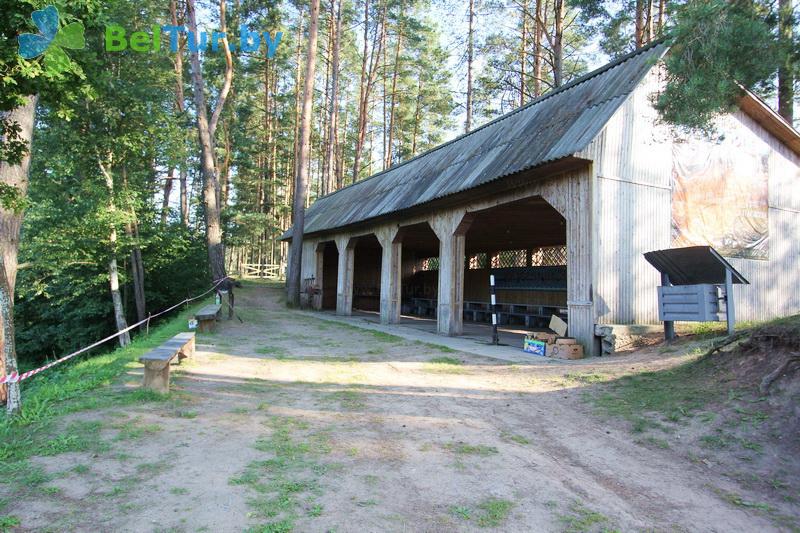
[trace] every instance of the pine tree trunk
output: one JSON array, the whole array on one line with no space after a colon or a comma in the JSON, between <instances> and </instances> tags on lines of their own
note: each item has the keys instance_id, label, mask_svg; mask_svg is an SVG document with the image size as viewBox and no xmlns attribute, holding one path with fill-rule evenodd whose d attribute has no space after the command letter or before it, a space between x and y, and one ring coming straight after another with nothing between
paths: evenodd
<instances>
[{"instance_id":1,"label":"pine tree trunk","mask_svg":"<svg viewBox=\"0 0 800 533\"><path fill-rule=\"evenodd\" d=\"M287 285L287 304L299 308L300 302L302 253L305 215L305 203L308 186L308 170L307 163L310 157L310 145L313 96L313 88L317 48L319 5L319 0L311 0L309 30L309 35L302 107L297 169L293 211L292 240L291 253L289 269L289 279Z\"/></svg>"},{"instance_id":2,"label":"pine tree trunk","mask_svg":"<svg viewBox=\"0 0 800 533\"><path fill-rule=\"evenodd\" d=\"M468 25L467 56L467 82L465 132L470 132L472 124L473 102L473 72L474 50L474 18L475 14L474 7L474 0L469 0Z\"/></svg>"},{"instance_id":3,"label":"pine tree trunk","mask_svg":"<svg viewBox=\"0 0 800 533\"><path fill-rule=\"evenodd\" d=\"M543 0L535 0L534 52L533 75L533 84L534 82L533 96L538 97L542 95L542 36L543 38L542 4Z\"/></svg>"},{"instance_id":4,"label":"pine tree trunk","mask_svg":"<svg viewBox=\"0 0 800 533\"><path fill-rule=\"evenodd\" d=\"M645 24L644 10L645 2L644 0L636 0L635 11L635 25L634 29L635 33L635 45L637 49L642 46L644 42Z\"/></svg>"},{"instance_id":5,"label":"pine tree trunk","mask_svg":"<svg viewBox=\"0 0 800 533\"><path fill-rule=\"evenodd\" d=\"M564 28L563 28L565 13L565 4L564 0L556 0L555 3L553 45L553 75L555 87L560 87L563 82L563 46Z\"/></svg>"},{"instance_id":6,"label":"pine tree trunk","mask_svg":"<svg viewBox=\"0 0 800 533\"><path fill-rule=\"evenodd\" d=\"M336 9L335 18L335 24L333 28L332 49L331 87L327 141L325 159L327 163L327 174L324 178L326 185L325 189L329 193L337 188L337 173L336 154L338 123L339 93L339 79L341 36L342 17L341 10L341 0L337 1L331 0L331 10Z\"/></svg>"},{"instance_id":7,"label":"pine tree trunk","mask_svg":"<svg viewBox=\"0 0 800 533\"><path fill-rule=\"evenodd\" d=\"M0 378L17 370L17 363L14 333L14 296L18 264L18 255L19 237L23 214L21 210L9 210L0 204ZM2 117L5 122L19 125L19 139L25 146L26 152L17 166L4 161L0 161L0 183L15 188L19 195L20 199L24 199L27 194L31 147L38 95L32 95L25 98L24 103ZM16 414L20 408L20 394L18 382L7 385L0 385L0 403L6 402L8 414Z\"/></svg>"},{"instance_id":8,"label":"pine tree trunk","mask_svg":"<svg viewBox=\"0 0 800 533\"><path fill-rule=\"evenodd\" d=\"M391 92L391 99L389 113L388 138L386 145L386 156L384 168L390 167L392 162L392 157L394 137L395 119L397 100L397 83L399 72L401 46L403 36L401 27L398 27L398 32L395 52Z\"/></svg>"},{"instance_id":9,"label":"pine tree trunk","mask_svg":"<svg viewBox=\"0 0 800 533\"><path fill-rule=\"evenodd\" d=\"M658 13L656 33L659 37L662 33L665 21L666 0L659 0L658 9Z\"/></svg>"},{"instance_id":10,"label":"pine tree trunk","mask_svg":"<svg viewBox=\"0 0 800 533\"><path fill-rule=\"evenodd\" d=\"M366 140L367 128L369 117L369 105L371 90L375 83L382 50L382 45L386 28L386 0L383 4L382 19L376 27L371 54L368 51L368 8L369 2L365 2L365 33L364 60L362 64L362 79L359 103L359 112L353 170L353 183L357 182L361 167L361 157ZM370 168L372 162L370 157Z\"/></svg>"},{"instance_id":11,"label":"pine tree trunk","mask_svg":"<svg viewBox=\"0 0 800 533\"><path fill-rule=\"evenodd\" d=\"M421 71L418 75L417 95L415 101L414 123L412 137L412 147L411 154L412 156L416 155L417 140L421 118L422 90L422 75Z\"/></svg>"},{"instance_id":12,"label":"pine tree trunk","mask_svg":"<svg viewBox=\"0 0 800 533\"><path fill-rule=\"evenodd\" d=\"M299 144L301 101L301 89L302 55L302 40L304 17L304 13L301 12L298 24L296 58L295 87L294 93L295 101L294 140L293 146L292 175L296 177L297 167ZM290 180L289 197L294 198L294 187L295 179Z\"/></svg>"},{"instance_id":13,"label":"pine tree trunk","mask_svg":"<svg viewBox=\"0 0 800 533\"><path fill-rule=\"evenodd\" d=\"M352 182L356 183L360 170L360 159L365 139L366 113L368 93L367 88L367 71L369 48L369 0L364 0L364 20L363 43L363 52L359 88L358 113L357 123L356 142L354 154Z\"/></svg>"},{"instance_id":14,"label":"pine tree trunk","mask_svg":"<svg viewBox=\"0 0 800 533\"><path fill-rule=\"evenodd\" d=\"M525 104L526 90L526 59L527 37L527 23L528 19L527 0L523 0L521 8L521 35L519 52L520 74L519 97L519 105L521 106Z\"/></svg>"},{"instance_id":15,"label":"pine tree trunk","mask_svg":"<svg viewBox=\"0 0 800 533\"><path fill-rule=\"evenodd\" d=\"M784 50L785 58L778 71L778 107L779 113L789 124L793 124L794 83L792 49L793 45L793 9L792 0L779 0L779 38Z\"/></svg>"}]
</instances>

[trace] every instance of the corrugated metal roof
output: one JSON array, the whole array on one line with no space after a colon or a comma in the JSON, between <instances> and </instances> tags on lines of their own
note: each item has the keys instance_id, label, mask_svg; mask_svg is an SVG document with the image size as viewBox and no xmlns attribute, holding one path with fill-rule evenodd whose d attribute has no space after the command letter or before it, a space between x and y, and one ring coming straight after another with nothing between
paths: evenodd
<instances>
[{"instance_id":1,"label":"corrugated metal roof","mask_svg":"<svg viewBox=\"0 0 800 533\"><path fill-rule=\"evenodd\" d=\"M748 280L729 263L713 248L709 246L694 246L647 252L643 255L647 261L662 273L666 273L673 285L720 284L725 284L726 271L730 271L732 275L732 282L736 284L749 284Z\"/></svg>"},{"instance_id":2,"label":"corrugated metal roof","mask_svg":"<svg viewBox=\"0 0 800 533\"><path fill-rule=\"evenodd\" d=\"M314 233L350 225L399 211L485 184L494 180L572 155L581 150L597 135L608 120L666 50L666 44L656 43L619 59L472 131L411 159L317 200L306 212L305 234ZM283 237L290 237L291 229Z\"/></svg>"}]
</instances>

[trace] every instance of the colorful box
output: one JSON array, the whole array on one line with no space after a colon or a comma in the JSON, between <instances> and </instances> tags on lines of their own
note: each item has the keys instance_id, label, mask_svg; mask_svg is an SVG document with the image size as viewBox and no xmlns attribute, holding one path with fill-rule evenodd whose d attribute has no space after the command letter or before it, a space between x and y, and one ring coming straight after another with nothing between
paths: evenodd
<instances>
[{"instance_id":1,"label":"colorful box","mask_svg":"<svg viewBox=\"0 0 800 533\"><path fill-rule=\"evenodd\" d=\"M541 340L536 339L526 336L523 346L523 350L527 353L534 354L532 355L546 356L547 347L547 343Z\"/></svg>"}]
</instances>

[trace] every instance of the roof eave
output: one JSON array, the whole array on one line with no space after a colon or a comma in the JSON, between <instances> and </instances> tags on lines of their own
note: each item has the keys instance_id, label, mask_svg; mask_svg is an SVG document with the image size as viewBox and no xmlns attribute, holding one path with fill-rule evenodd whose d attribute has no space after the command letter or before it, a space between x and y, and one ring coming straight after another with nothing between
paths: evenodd
<instances>
[{"instance_id":1,"label":"roof eave","mask_svg":"<svg viewBox=\"0 0 800 533\"><path fill-rule=\"evenodd\" d=\"M800 133L784 118L759 97L750 91L745 89L744 94L740 101L739 106L742 111L784 144L797 155L800 156Z\"/></svg>"}]
</instances>

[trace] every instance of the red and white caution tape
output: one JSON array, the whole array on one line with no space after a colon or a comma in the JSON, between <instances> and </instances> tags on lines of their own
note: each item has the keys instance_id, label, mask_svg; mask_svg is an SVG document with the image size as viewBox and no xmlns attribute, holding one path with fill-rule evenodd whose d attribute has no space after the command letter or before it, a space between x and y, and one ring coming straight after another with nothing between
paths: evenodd
<instances>
[{"instance_id":1,"label":"red and white caution tape","mask_svg":"<svg viewBox=\"0 0 800 533\"><path fill-rule=\"evenodd\" d=\"M63 362L75 357L107 342L149 321L174 309L192 301L203 297L216 289L227 277L216 281L213 286L202 294L184 300L176 304L132 325L90 345L51 362L39 368L28 371L21 374L17 372L12 372L4 377L0 378L0 384L11 383L17 383Z\"/></svg>"}]
</instances>

